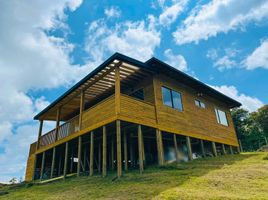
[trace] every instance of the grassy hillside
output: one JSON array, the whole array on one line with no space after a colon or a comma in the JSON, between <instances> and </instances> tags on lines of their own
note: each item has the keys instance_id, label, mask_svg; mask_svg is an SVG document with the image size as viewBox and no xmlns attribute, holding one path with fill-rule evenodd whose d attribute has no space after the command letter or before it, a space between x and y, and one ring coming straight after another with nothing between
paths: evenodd
<instances>
[{"instance_id":1,"label":"grassy hillside","mask_svg":"<svg viewBox=\"0 0 268 200\"><path fill-rule=\"evenodd\" d=\"M41 185L34 185L30 187L23 186L7 190L10 193L0 197L0 199L70 199L74 200L81 199L171 199L268 199L268 153L245 153L238 155L231 155L214 158L201 159L190 162L177 165L173 164L160 168L154 168L146 169L144 174L140 175L137 170L131 173L125 173L123 177L119 180L113 180L116 174L109 174L107 178L102 178L98 176L90 177L71 178Z\"/></svg>"}]
</instances>

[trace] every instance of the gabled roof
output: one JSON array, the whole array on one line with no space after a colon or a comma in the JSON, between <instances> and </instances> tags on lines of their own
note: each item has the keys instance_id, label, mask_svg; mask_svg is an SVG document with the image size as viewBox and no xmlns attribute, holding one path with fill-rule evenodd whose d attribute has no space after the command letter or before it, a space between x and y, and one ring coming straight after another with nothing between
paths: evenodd
<instances>
[{"instance_id":1,"label":"gabled roof","mask_svg":"<svg viewBox=\"0 0 268 200\"><path fill-rule=\"evenodd\" d=\"M128 64L140 68L143 72L160 73L164 73L171 77L179 80L185 84L193 87L199 91L207 94L226 103L231 108L241 106L241 104L235 100L225 95L210 87L198 80L186 74L155 58L154 57L145 62L142 62L132 58L119 53L115 53L109 58L81 80L68 90L62 95L57 99L38 114L33 119L39 119L43 115L58 106L60 106L60 102L68 98L68 96L77 95L78 90L85 88L90 81L104 73L117 61L126 65Z\"/></svg>"}]
</instances>

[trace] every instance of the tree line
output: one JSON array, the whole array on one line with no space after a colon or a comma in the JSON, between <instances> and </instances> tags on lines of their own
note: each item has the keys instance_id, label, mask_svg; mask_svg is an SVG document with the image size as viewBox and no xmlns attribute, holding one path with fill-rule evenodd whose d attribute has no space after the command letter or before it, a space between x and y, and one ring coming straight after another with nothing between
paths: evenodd
<instances>
[{"instance_id":1,"label":"tree line","mask_svg":"<svg viewBox=\"0 0 268 200\"><path fill-rule=\"evenodd\" d=\"M260 108L256 111L254 112L250 112L242 108L237 108L232 110L231 113L235 127L238 139L240 140L244 151L255 151L259 149L263 146L268 144L268 105L264 105L264 106Z\"/></svg>"}]
</instances>

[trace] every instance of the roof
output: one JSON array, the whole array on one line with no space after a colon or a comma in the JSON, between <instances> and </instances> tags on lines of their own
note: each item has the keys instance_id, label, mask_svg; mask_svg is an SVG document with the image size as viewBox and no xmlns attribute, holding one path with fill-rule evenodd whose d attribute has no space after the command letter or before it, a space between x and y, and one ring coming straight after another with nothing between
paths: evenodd
<instances>
[{"instance_id":1,"label":"roof","mask_svg":"<svg viewBox=\"0 0 268 200\"><path fill-rule=\"evenodd\" d=\"M119 53L115 53L100 65L72 87L43 110L34 117L34 119L38 119L47 112L52 109L63 100L83 86L83 84L97 76L104 71L106 67L112 64L115 60L135 66L145 71L149 71L155 73L165 73L170 76L178 79L186 84L188 84L202 92L206 93L218 99L227 103L230 108L237 107L241 106L241 103L227 96L212 88L198 80L180 71L161 61L154 57L145 62L140 61L124 55Z\"/></svg>"}]
</instances>

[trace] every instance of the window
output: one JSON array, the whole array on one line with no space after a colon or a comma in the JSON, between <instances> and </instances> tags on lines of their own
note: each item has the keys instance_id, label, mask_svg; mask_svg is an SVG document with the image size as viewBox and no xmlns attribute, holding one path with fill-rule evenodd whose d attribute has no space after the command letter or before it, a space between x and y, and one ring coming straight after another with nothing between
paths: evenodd
<instances>
[{"instance_id":1,"label":"window","mask_svg":"<svg viewBox=\"0 0 268 200\"><path fill-rule=\"evenodd\" d=\"M140 89L130 94L129 96L131 96L138 99L143 100L144 100L144 93L143 88Z\"/></svg>"},{"instance_id":2,"label":"window","mask_svg":"<svg viewBox=\"0 0 268 200\"><path fill-rule=\"evenodd\" d=\"M217 116L217 122L223 125L228 126L228 121L227 120L226 113L223 111L219 109L215 108L216 118Z\"/></svg>"},{"instance_id":3,"label":"window","mask_svg":"<svg viewBox=\"0 0 268 200\"><path fill-rule=\"evenodd\" d=\"M164 105L167 105L168 106L176 109L182 111L182 106L181 95L180 93L165 87L162 87L162 93L163 101Z\"/></svg>"},{"instance_id":4,"label":"window","mask_svg":"<svg viewBox=\"0 0 268 200\"><path fill-rule=\"evenodd\" d=\"M205 104L201 101L199 100L195 100L195 105L201 108L205 108Z\"/></svg>"}]
</instances>

